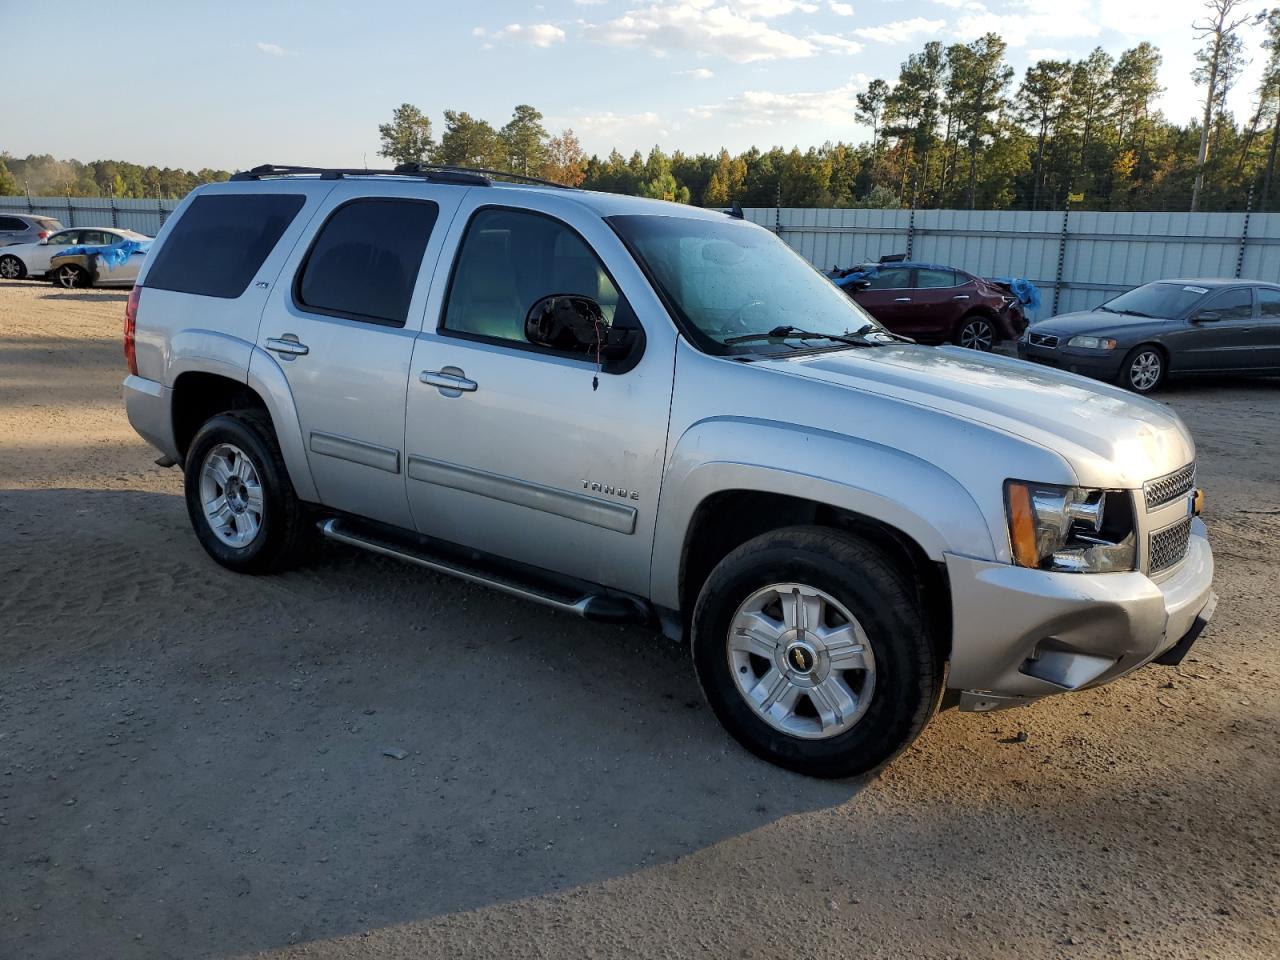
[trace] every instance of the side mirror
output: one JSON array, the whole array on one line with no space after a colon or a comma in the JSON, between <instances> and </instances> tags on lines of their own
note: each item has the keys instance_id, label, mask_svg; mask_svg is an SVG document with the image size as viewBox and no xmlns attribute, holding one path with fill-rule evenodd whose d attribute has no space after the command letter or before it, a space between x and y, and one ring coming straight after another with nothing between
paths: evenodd
<instances>
[{"instance_id":1,"label":"side mirror","mask_svg":"<svg viewBox=\"0 0 1280 960\"><path fill-rule=\"evenodd\" d=\"M604 364L619 360L626 356L632 347L626 330L615 330L605 317L600 304L589 297L573 294L558 294L544 297L536 302L526 315L525 334L530 343L558 351L579 354Z\"/></svg>"},{"instance_id":2,"label":"side mirror","mask_svg":"<svg viewBox=\"0 0 1280 960\"><path fill-rule=\"evenodd\" d=\"M1222 317L1218 311L1208 310L1192 315L1190 319L1192 323L1211 323L1220 321Z\"/></svg>"}]
</instances>

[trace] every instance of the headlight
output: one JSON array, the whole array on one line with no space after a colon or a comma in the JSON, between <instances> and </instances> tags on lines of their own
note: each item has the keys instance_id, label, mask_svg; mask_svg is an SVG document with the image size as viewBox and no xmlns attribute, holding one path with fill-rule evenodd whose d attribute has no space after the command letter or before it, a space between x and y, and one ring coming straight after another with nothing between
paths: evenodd
<instances>
[{"instance_id":1,"label":"headlight","mask_svg":"<svg viewBox=\"0 0 1280 960\"><path fill-rule=\"evenodd\" d=\"M1109 491L1011 481L1005 483L1005 497L1013 559L1018 566L1065 572L1108 572L1132 570L1136 565L1136 554L1132 497L1127 491Z\"/></svg>"},{"instance_id":2,"label":"headlight","mask_svg":"<svg viewBox=\"0 0 1280 960\"><path fill-rule=\"evenodd\" d=\"M1072 347L1109 351L1114 350L1117 345L1117 340L1110 338L1103 338L1091 336L1075 336L1068 341L1067 346Z\"/></svg>"}]
</instances>

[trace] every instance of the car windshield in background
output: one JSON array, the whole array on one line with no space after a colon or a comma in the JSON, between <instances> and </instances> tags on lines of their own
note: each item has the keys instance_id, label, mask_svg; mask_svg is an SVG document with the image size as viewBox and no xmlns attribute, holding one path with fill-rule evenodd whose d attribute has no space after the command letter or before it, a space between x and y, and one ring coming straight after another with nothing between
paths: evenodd
<instances>
[{"instance_id":1,"label":"car windshield in background","mask_svg":"<svg viewBox=\"0 0 1280 960\"><path fill-rule=\"evenodd\" d=\"M608 218L684 321L704 338L700 346L718 353L766 353L842 345L828 338L864 334L883 330L866 312L771 233L754 225L727 218L723 221L647 215L631 215Z\"/></svg>"},{"instance_id":2,"label":"car windshield in background","mask_svg":"<svg viewBox=\"0 0 1280 960\"><path fill-rule=\"evenodd\" d=\"M1101 305L1098 309L1111 312L1157 318L1180 318L1210 291L1207 287L1192 284L1157 282L1137 287Z\"/></svg>"}]
</instances>

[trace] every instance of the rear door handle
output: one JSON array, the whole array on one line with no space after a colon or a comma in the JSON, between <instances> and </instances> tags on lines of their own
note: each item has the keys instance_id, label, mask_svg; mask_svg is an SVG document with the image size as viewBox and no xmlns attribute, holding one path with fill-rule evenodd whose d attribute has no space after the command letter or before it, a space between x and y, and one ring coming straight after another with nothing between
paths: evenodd
<instances>
[{"instance_id":1,"label":"rear door handle","mask_svg":"<svg viewBox=\"0 0 1280 960\"><path fill-rule=\"evenodd\" d=\"M900 297L895 299L893 302L900 303L906 303L911 302L911 297Z\"/></svg>"},{"instance_id":2,"label":"rear door handle","mask_svg":"<svg viewBox=\"0 0 1280 960\"><path fill-rule=\"evenodd\" d=\"M277 339L268 339L265 344L267 349L283 356L295 357L308 355L309 347L290 335L285 335L285 337Z\"/></svg>"},{"instance_id":3,"label":"rear door handle","mask_svg":"<svg viewBox=\"0 0 1280 960\"><path fill-rule=\"evenodd\" d=\"M969 295L957 295L952 298L955 300L966 300L970 299Z\"/></svg>"},{"instance_id":4,"label":"rear door handle","mask_svg":"<svg viewBox=\"0 0 1280 960\"><path fill-rule=\"evenodd\" d=\"M447 367L439 371L422 371L419 376L420 382L437 387L447 395L456 396L463 392L473 392L477 390L478 384L473 380L466 378L462 370L455 367Z\"/></svg>"}]
</instances>

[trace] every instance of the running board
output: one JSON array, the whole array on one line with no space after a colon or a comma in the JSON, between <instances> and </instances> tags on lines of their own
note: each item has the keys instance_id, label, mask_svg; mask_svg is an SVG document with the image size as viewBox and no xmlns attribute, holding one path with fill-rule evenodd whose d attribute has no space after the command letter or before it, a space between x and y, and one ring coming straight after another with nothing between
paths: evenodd
<instances>
[{"instance_id":1,"label":"running board","mask_svg":"<svg viewBox=\"0 0 1280 960\"><path fill-rule=\"evenodd\" d=\"M489 570L480 565L433 553L421 544L404 542L386 534L362 528L340 518L330 518L319 522L320 533L328 539L416 565L594 621L617 623L645 623L650 619L648 609L639 601L628 597L600 592L581 592L521 580L510 573Z\"/></svg>"}]
</instances>

